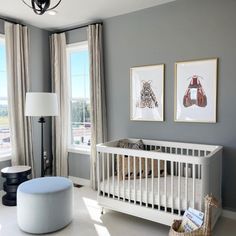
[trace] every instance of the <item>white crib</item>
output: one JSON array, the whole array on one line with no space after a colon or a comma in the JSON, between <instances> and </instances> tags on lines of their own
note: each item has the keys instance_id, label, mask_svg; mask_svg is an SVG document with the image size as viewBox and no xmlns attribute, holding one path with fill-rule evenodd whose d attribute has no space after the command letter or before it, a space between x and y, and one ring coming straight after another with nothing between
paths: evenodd
<instances>
[{"instance_id":1,"label":"white crib","mask_svg":"<svg viewBox=\"0 0 236 236\"><path fill-rule=\"evenodd\" d=\"M117 147L119 140L109 142L97 145L97 156L98 202L102 207L118 211L164 224L171 225L174 219L179 219L187 208L190 207L200 210L204 210L204 203L203 198L208 194L212 194L221 202L221 180L222 146L217 146L187 143L147 140L142 140L144 144L144 150L139 150ZM213 226L221 213L221 208L213 211ZM133 177L129 174L125 177L125 165L128 164L128 173L132 169L133 173ZM164 166L164 176L160 174L161 161ZM141 161L143 161L145 168L145 173L142 177L142 166ZM131 143L135 143L139 139L127 139ZM148 167L152 170L150 175L148 175ZM158 174L154 176L155 168ZM138 178L136 173L140 173ZM117 171L119 169L123 172Z\"/></svg>"}]
</instances>

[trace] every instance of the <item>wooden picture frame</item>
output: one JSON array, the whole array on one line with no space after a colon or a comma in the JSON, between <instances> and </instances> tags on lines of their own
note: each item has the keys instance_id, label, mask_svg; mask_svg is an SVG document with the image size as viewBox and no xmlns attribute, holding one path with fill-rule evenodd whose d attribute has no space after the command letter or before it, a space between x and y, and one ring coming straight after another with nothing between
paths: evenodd
<instances>
[{"instance_id":1,"label":"wooden picture frame","mask_svg":"<svg viewBox=\"0 0 236 236\"><path fill-rule=\"evenodd\" d=\"M130 119L134 121L164 121L164 64L159 64L157 65L150 65L146 66L132 67L130 70Z\"/></svg>"},{"instance_id":2,"label":"wooden picture frame","mask_svg":"<svg viewBox=\"0 0 236 236\"><path fill-rule=\"evenodd\" d=\"M175 65L175 103L174 120L177 122L189 122L212 123L216 123L217 97L217 67L218 61L217 57L212 59L206 59L190 61L176 62Z\"/></svg>"}]
</instances>

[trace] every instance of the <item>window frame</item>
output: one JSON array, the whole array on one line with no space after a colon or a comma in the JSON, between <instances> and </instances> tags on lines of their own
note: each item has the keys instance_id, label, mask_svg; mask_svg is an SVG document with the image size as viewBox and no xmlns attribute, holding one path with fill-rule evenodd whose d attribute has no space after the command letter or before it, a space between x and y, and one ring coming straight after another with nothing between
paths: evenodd
<instances>
[{"instance_id":1,"label":"window frame","mask_svg":"<svg viewBox=\"0 0 236 236\"><path fill-rule=\"evenodd\" d=\"M5 152L1 153L0 151L0 162L11 160L12 152L12 147L9 152ZM5 35L1 33L0 34L0 43L1 43L5 44L3 45L6 46L5 37Z\"/></svg>"},{"instance_id":2,"label":"window frame","mask_svg":"<svg viewBox=\"0 0 236 236\"><path fill-rule=\"evenodd\" d=\"M66 46L66 50L67 68L68 88L69 109L68 120L68 149L67 147L68 152L73 153L84 154L89 155L91 152L91 146L81 146L73 144L72 143L71 136L72 138L71 129L71 102L72 98L71 89L71 77L70 70L71 66L70 59L70 53L73 52L78 52L88 48L88 42L87 40L79 42L68 44Z\"/></svg>"}]
</instances>

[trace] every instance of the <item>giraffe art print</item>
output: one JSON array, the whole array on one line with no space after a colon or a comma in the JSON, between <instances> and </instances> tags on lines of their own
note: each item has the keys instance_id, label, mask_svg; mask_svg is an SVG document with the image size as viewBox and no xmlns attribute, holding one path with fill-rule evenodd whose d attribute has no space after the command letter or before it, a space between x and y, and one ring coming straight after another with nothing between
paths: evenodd
<instances>
[{"instance_id":1,"label":"giraffe art print","mask_svg":"<svg viewBox=\"0 0 236 236\"><path fill-rule=\"evenodd\" d=\"M130 72L130 86L131 84L130 90L131 94L130 99L130 116L131 120L144 121L164 121L164 110L163 106L164 102L163 103L164 95L164 63L159 65L141 66L131 68Z\"/></svg>"},{"instance_id":2,"label":"giraffe art print","mask_svg":"<svg viewBox=\"0 0 236 236\"><path fill-rule=\"evenodd\" d=\"M140 92L140 103L139 101L138 106L141 108L145 108L145 107L153 109L152 108L158 107L158 102L154 92L151 86L152 81L147 81L143 80L141 81L142 85L142 88Z\"/></svg>"}]
</instances>

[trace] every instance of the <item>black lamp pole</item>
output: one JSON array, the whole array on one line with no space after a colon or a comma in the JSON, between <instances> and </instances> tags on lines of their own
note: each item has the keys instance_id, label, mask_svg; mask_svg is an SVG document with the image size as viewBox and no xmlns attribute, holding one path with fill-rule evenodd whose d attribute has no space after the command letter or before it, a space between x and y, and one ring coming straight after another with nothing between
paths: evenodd
<instances>
[{"instance_id":1,"label":"black lamp pole","mask_svg":"<svg viewBox=\"0 0 236 236\"><path fill-rule=\"evenodd\" d=\"M44 137L43 130L43 125L45 122L45 121L44 117L40 117L38 121L40 124L41 122L41 177L44 177L44 144L43 135Z\"/></svg>"}]
</instances>

